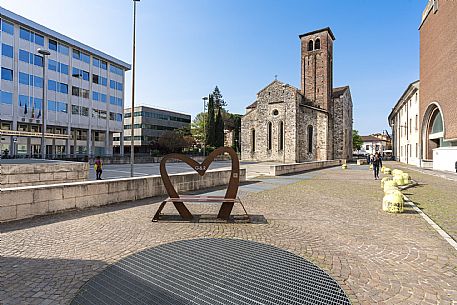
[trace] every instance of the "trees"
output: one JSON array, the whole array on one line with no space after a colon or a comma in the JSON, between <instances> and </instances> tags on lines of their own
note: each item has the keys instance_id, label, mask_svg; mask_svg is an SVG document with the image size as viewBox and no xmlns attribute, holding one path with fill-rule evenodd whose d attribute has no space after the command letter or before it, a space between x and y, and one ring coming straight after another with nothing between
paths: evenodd
<instances>
[{"instance_id":1,"label":"trees","mask_svg":"<svg viewBox=\"0 0 457 305\"><path fill-rule=\"evenodd\" d=\"M224 146L224 123L221 112L221 108L219 108L218 111L216 119L215 141L214 145L215 147L219 147Z\"/></svg>"},{"instance_id":2,"label":"trees","mask_svg":"<svg viewBox=\"0 0 457 305\"><path fill-rule=\"evenodd\" d=\"M352 133L353 141L353 150L360 150L362 148L363 142L363 141L360 135L359 135L357 130L353 130L353 135Z\"/></svg>"},{"instance_id":3,"label":"trees","mask_svg":"<svg viewBox=\"0 0 457 305\"><path fill-rule=\"evenodd\" d=\"M181 133L175 130L171 131L167 131L159 137L158 143L161 151L165 153L174 153L174 152L178 153L182 152L183 148L187 147L188 143L184 137Z\"/></svg>"},{"instance_id":4,"label":"trees","mask_svg":"<svg viewBox=\"0 0 457 305\"><path fill-rule=\"evenodd\" d=\"M216 86L212 94L214 98L214 104L217 109L223 108L227 106L227 104L222 97L222 94L221 94L219 89L218 86Z\"/></svg>"},{"instance_id":5,"label":"trees","mask_svg":"<svg viewBox=\"0 0 457 305\"><path fill-rule=\"evenodd\" d=\"M206 141L205 137L206 133L205 132L207 121L207 114L205 113L198 113L194 119L191 125L191 133L197 142L203 145L204 145L205 141Z\"/></svg>"},{"instance_id":6,"label":"trees","mask_svg":"<svg viewBox=\"0 0 457 305\"><path fill-rule=\"evenodd\" d=\"M216 130L215 129L215 109L214 98L212 94L209 95L208 106L208 111L206 129L207 127L206 140L206 145L213 146L215 145Z\"/></svg>"}]
</instances>

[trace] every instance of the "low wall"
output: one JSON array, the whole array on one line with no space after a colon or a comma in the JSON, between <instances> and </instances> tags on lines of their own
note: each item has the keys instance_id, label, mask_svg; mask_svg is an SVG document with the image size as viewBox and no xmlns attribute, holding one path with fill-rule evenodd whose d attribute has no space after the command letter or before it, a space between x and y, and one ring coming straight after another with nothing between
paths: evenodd
<instances>
[{"instance_id":1,"label":"low wall","mask_svg":"<svg viewBox=\"0 0 457 305\"><path fill-rule=\"evenodd\" d=\"M433 149L433 169L435 170L448 171L454 172L456 171L455 166L456 161L457 163L457 147L441 147L439 148Z\"/></svg>"},{"instance_id":2,"label":"low wall","mask_svg":"<svg viewBox=\"0 0 457 305\"><path fill-rule=\"evenodd\" d=\"M111 180L91 181L48 185L11 188L0 190L0 222L29 218L34 216L48 214L70 209L79 209L147 198L167 194L160 176L146 176L142 177L126 178ZM231 169L217 169L208 171L203 177L194 172L169 175L171 180L177 192L196 190L217 186L227 185L231 174ZM246 169L240 169L240 182L246 180Z\"/></svg>"},{"instance_id":3,"label":"low wall","mask_svg":"<svg viewBox=\"0 0 457 305\"><path fill-rule=\"evenodd\" d=\"M4 163L0 164L0 189L6 188L47 184L82 181L87 180L89 172L89 163L85 162L75 162L58 161L54 162L34 163L23 164L25 163Z\"/></svg>"},{"instance_id":4,"label":"low wall","mask_svg":"<svg viewBox=\"0 0 457 305\"><path fill-rule=\"evenodd\" d=\"M270 165L270 176L278 176L288 174L301 172L329 167L337 166L343 164L343 160L329 160L325 161L316 161L297 163L277 165Z\"/></svg>"}]
</instances>

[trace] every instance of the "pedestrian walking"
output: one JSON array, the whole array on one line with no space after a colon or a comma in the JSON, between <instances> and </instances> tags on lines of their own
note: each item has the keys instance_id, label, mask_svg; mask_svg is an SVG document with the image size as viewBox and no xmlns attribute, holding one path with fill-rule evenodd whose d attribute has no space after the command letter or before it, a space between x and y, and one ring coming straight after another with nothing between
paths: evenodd
<instances>
[{"instance_id":1,"label":"pedestrian walking","mask_svg":"<svg viewBox=\"0 0 457 305\"><path fill-rule=\"evenodd\" d=\"M97 156L95 161L94 164L94 169L96 173L96 180L102 180L101 176L102 174L102 168L103 164L100 158L100 156Z\"/></svg>"},{"instance_id":2,"label":"pedestrian walking","mask_svg":"<svg viewBox=\"0 0 457 305\"><path fill-rule=\"evenodd\" d=\"M380 164L382 164L382 162L380 156L378 152L376 152L372 159L372 163L373 167L374 175L375 180L379 179L379 174Z\"/></svg>"},{"instance_id":3,"label":"pedestrian walking","mask_svg":"<svg viewBox=\"0 0 457 305\"><path fill-rule=\"evenodd\" d=\"M366 157L367 163L369 166L371 159L370 154L367 154Z\"/></svg>"}]
</instances>

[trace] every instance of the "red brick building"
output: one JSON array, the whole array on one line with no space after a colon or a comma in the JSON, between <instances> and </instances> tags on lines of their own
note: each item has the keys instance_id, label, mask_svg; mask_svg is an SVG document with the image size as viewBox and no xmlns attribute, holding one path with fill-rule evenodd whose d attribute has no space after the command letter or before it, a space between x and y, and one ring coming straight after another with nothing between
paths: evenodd
<instances>
[{"instance_id":1,"label":"red brick building","mask_svg":"<svg viewBox=\"0 0 457 305\"><path fill-rule=\"evenodd\" d=\"M433 167L439 169L454 170L454 164L457 160L457 1L445 0L429 0L422 16L422 21L419 29L420 33L420 85L421 94L419 110L419 115L421 123L422 160L433 160Z\"/></svg>"}]
</instances>

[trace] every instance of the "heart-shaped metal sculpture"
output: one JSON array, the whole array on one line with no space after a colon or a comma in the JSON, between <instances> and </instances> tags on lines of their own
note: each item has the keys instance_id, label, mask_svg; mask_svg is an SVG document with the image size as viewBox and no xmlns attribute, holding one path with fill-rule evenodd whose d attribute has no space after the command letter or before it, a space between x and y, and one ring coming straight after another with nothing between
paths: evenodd
<instances>
[{"instance_id":1,"label":"heart-shaped metal sculpture","mask_svg":"<svg viewBox=\"0 0 457 305\"><path fill-rule=\"evenodd\" d=\"M234 202L236 198L239 185L239 160L235 151L229 147L220 147L210 153L206 159L201 163L198 162L182 154L172 153L163 157L160 164L160 172L163 183L170 198L180 198L173 185L167 172L166 166L166 162L171 159L175 159L183 161L195 170L201 177L205 174L210 165L214 160L216 156L226 153L230 154L232 167L231 170L231 174L227 190L224 199L230 199L230 201L223 202L217 217L223 219L228 219L233 208ZM189 210L186 207L183 202L176 201L172 201L182 218L190 221L193 217Z\"/></svg>"}]
</instances>

